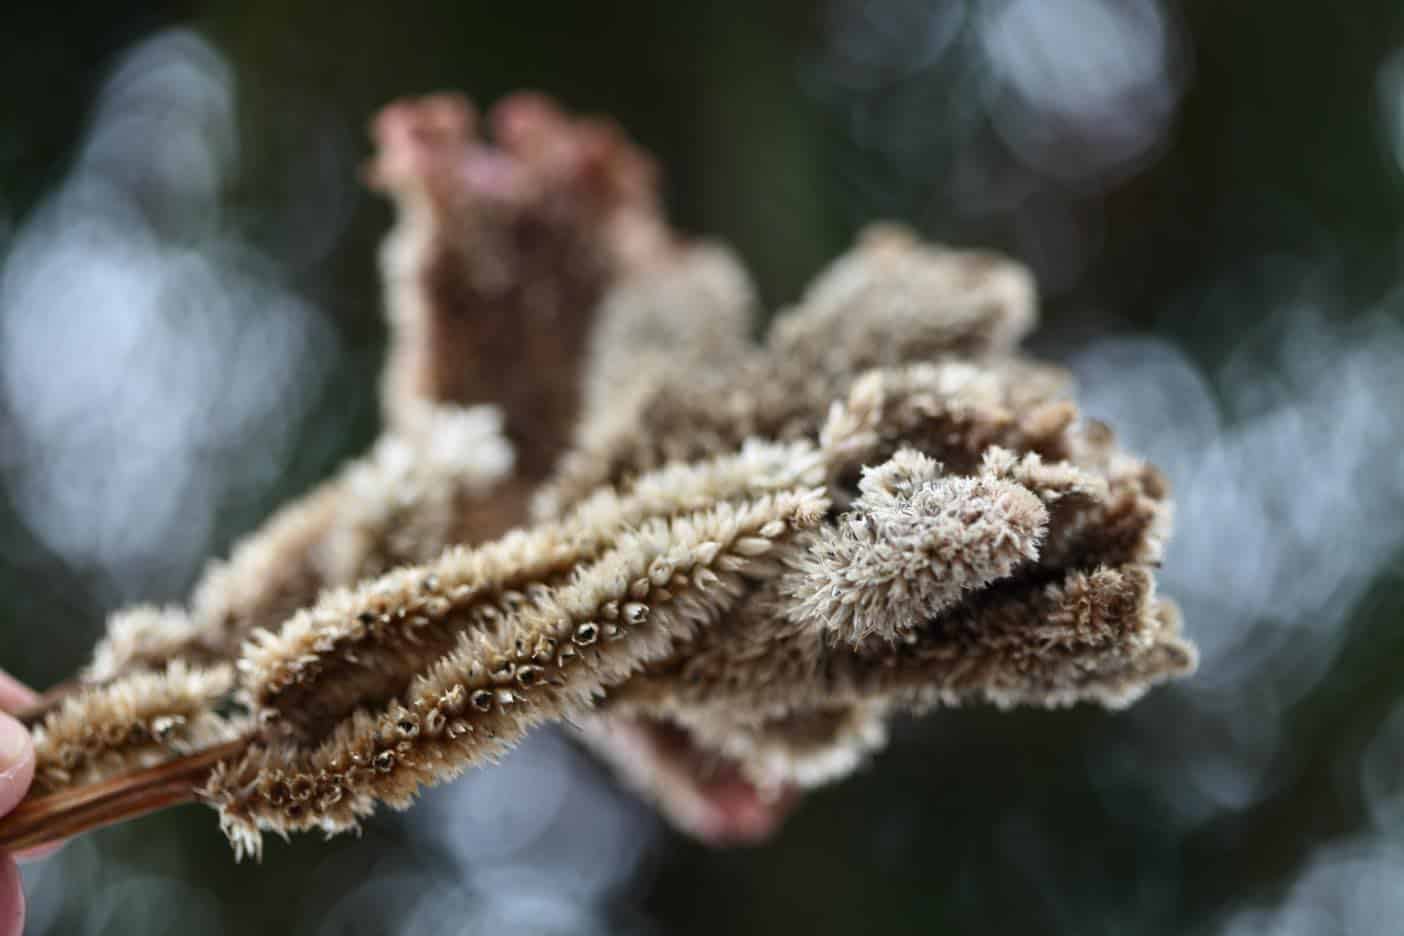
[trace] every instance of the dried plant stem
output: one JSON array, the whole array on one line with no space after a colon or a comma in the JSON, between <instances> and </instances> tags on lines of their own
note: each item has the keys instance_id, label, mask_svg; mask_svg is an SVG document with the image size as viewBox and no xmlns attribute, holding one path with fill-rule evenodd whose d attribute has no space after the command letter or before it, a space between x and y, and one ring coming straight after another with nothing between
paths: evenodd
<instances>
[{"instance_id":1,"label":"dried plant stem","mask_svg":"<svg viewBox=\"0 0 1404 936\"><path fill-rule=\"evenodd\" d=\"M240 755L250 743L249 738L241 738L148 768L131 772L105 781L26 800L0 820L0 851L15 852L54 843L78 834L112 825L172 806L197 801L196 791L217 763Z\"/></svg>"}]
</instances>

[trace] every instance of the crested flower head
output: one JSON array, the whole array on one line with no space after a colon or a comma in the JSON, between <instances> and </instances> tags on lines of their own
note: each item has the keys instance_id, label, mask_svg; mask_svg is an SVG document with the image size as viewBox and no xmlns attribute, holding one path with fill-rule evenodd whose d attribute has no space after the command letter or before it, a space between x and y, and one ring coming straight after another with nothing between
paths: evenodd
<instances>
[{"instance_id":1,"label":"crested flower head","mask_svg":"<svg viewBox=\"0 0 1404 936\"><path fill-rule=\"evenodd\" d=\"M213 805L238 854L259 854L264 831L350 830L382 803L403 809L420 789L491 761L538 724L568 720L601 756L683 828L710 841L752 840L773 830L802 787L835 781L882 748L892 713L956 704L1121 706L1196 665L1173 602L1156 595L1154 571L1169 531L1170 491L1157 470L1119 447L1110 429L1080 416L1067 373L1016 353L1036 317L1029 272L996 254L930 245L891 225L869 231L755 341L756 294L738 260L722 246L685 242L663 222L652 163L610 123L571 119L537 96L513 96L493 111L490 144L466 100L438 96L389 106L376 123L371 183L394 198L400 216L382 255L393 342L381 388L387 427L369 453L271 519L206 571L187 608L119 612L75 690L33 717L40 780L30 801L0 823L0 845L27 846L193 796Z\"/></svg>"}]
</instances>

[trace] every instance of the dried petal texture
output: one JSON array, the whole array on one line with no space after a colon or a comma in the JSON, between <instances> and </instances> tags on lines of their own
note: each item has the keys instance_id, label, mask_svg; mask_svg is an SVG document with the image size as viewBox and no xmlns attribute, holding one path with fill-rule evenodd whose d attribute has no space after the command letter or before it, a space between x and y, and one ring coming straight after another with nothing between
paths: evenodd
<instances>
[{"instance_id":1,"label":"dried petal texture","mask_svg":"<svg viewBox=\"0 0 1404 936\"><path fill-rule=\"evenodd\" d=\"M377 575L395 566L424 562L450 544L462 541L471 531L463 523L477 500L489 499L514 468L514 453L502 435L502 413L494 407L425 404L394 433L381 436L367 458L356 461L342 474L341 509L319 555L323 586L338 585Z\"/></svg>"},{"instance_id":2,"label":"dried petal texture","mask_svg":"<svg viewBox=\"0 0 1404 936\"><path fill-rule=\"evenodd\" d=\"M953 249L920 242L911 231L886 223L868 228L854 248L823 272L808 289L797 312L779 319L767 342L776 364L798 376L840 375L952 354L971 356L1010 351L1032 328L1036 320L1034 283L1026 268L996 253Z\"/></svg>"},{"instance_id":3,"label":"dried petal texture","mask_svg":"<svg viewBox=\"0 0 1404 936\"><path fill-rule=\"evenodd\" d=\"M92 662L82 673L83 681L91 683L107 682L127 671L138 669L164 668L169 661L183 654L189 658L194 627L187 613L179 607L141 605L116 612L110 616L104 636L95 647Z\"/></svg>"},{"instance_id":4,"label":"dried petal texture","mask_svg":"<svg viewBox=\"0 0 1404 936\"><path fill-rule=\"evenodd\" d=\"M844 508L860 497L864 466L882 463L904 448L914 448L956 475L978 476L949 484L1022 489L1016 499L1045 522L1039 530L1048 539L1037 562L1040 576L1058 578L1069 568L1153 560L1168 529L1168 491L1153 470L1119 451L1106 427L1080 419L1063 370L1017 358L950 359L884 367L849 378L842 369L872 362L901 362L902 343L887 358L832 353L829 364L809 359L797 367L778 354L752 354L736 368L689 369L682 366L616 428L617 439L602 433L567 456L544 501L560 505L588 488L589 479L624 477L655 461L724 448L746 434L819 438L833 497ZM685 652L612 692L607 717L582 723L591 743L635 783L658 783L650 795L686 828L717 830L716 809L698 807L720 796L728 802L747 802L731 781L723 794L706 794L702 777L689 786L676 764L688 761L687 748L719 762L721 776L746 776L752 783L802 783L822 771L782 774L784 743L777 737L761 745L755 728L744 723L761 710L782 726L790 719L857 719L859 702L826 699L823 672L835 650L815 637L814 619L832 614L849 625L849 638L866 644L917 629L966 593L956 582L929 574L915 592L906 576L896 577L890 590L860 574L836 587L857 558L882 559L852 542L826 556L827 579L810 566L809 588L783 597L773 585L760 587L727 622ZM767 692L732 706L723 692L718 706L675 685L695 678L705 687L712 668L750 673L798 687L791 701L767 710ZM869 749L840 736L828 747L812 737L802 763L853 767ZM1160 669L1134 670L1122 679L1126 686L1149 685L1177 672L1172 661ZM1001 580L1032 558L1029 550L990 569L992 582ZM878 614L884 600L919 597L931 601L930 614L919 614L916 600L891 602L897 614ZM666 761L645 769L628 762L641 748ZM825 526L812 538L819 542L843 542L841 527ZM1016 301L1009 322L1026 321ZM819 334L817 323L811 332L792 325L794 335ZM852 609L868 610L859 625ZM701 831L707 840L730 840ZM715 821L696 825L698 815Z\"/></svg>"},{"instance_id":5,"label":"dried petal texture","mask_svg":"<svg viewBox=\"0 0 1404 936\"><path fill-rule=\"evenodd\" d=\"M838 700L833 705L808 707L774 717L757 717L750 713L702 708L688 710L676 717L687 729L693 742L703 749L717 752L735 764L744 776L762 791L818 787L846 776L888 743L886 724L890 707L884 702L859 702L850 705Z\"/></svg>"},{"instance_id":6,"label":"dried petal texture","mask_svg":"<svg viewBox=\"0 0 1404 936\"><path fill-rule=\"evenodd\" d=\"M906 448L878 468L866 470L859 484L861 493L850 512L817 533L795 568L778 583L790 619L809 623L836 639L857 644L872 636L897 641L969 593L1010 575L1021 564L1035 559L1048 522L1047 509L1035 494L1015 482L986 477L944 476L933 459Z\"/></svg>"},{"instance_id":7,"label":"dried petal texture","mask_svg":"<svg viewBox=\"0 0 1404 936\"><path fill-rule=\"evenodd\" d=\"M588 348L582 415L574 430L574 447L563 456L569 462L582 462L588 468L589 452L636 433L642 410L658 392L677 383L681 375L732 372L743 360L756 354L751 335L756 298L750 280L734 255L717 245L697 244L682 248L669 257L626 279L609 292L597 311L598 322ZM539 493L531 513L542 520L559 516L567 505L552 486ZM728 445L686 452L697 457L735 447ZM569 474L576 469L566 466L560 469Z\"/></svg>"},{"instance_id":8,"label":"dried petal texture","mask_svg":"<svg viewBox=\"0 0 1404 936\"><path fill-rule=\"evenodd\" d=\"M1092 500L1105 498L1109 490L1106 480L1069 462L1047 462L1036 452L1027 452L1021 457L1012 451L996 446L992 446L984 452L980 471L983 476L1014 482L1035 493L1045 504L1052 505L1069 498Z\"/></svg>"},{"instance_id":9,"label":"dried petal texture","mask_svg":"<svg viewBox=\"0 0 1404 936\"><path fill-rule=\"evenodd\" d=\"M830 676L837 694L869 698L875 695L918 707L984 701L1006 708L1017 706L1062 707L1089 700L1114 709L1128 705L1158 683L1193 672L1198 660L1194 647L1181 637L1178 611L1172 603L1155 598L1153 576L1142 566L1069 573L1063 580L1043 586L994 591L942 620L894 661L851 657Z\"/></svg>"},{"instance_id":10,"label":"dried petal texture","mask_svg":"<svg viewBox=\"0 0 1404 936\"><path fill-rule=\"evenodd\" d=\"M613 128L600 122L568 120L538 96L519 95L502 103L495 117L499 148L477 141L471 106L455 96L437 96L387 107L373 128L381 149L369 173L372 183L396 197L401 222L385 246L384 261L394 341L384 381L386 409L394 429L368 457L277 515L237 547L229 562L213 564L194 594L188 639L181 643L173 630L163 634L163 649L195 659L230 657L253 628L272 626L314 599L320 590L378 573L398 563L424 560L449 543L498 535L522 519L530 485L490 467L511 460L502 441L463 438L490 419L440 403L498 399L507 409L527 463L519 465L524 476L538 475L567 437L590 310L608 282L671 254L671 239L659 216L651 163ZM159 657L114 635L89 675L100 680ZM462 497L464 486L477 493L488 479L501 482L494 498ZM453 465L454 452L476 456L471 465ZM465 444L444 445L445 434Z\"/></svg>"},{"instance_id":11,"label":"dried petal texture","mask_svg":"<svg viewBox=\"0 0 1404 936\"><path fill-rule=\"evenodd\" d=\"M729 250L717 244L698 243L684 246L667 257L626 278L608 292L597 311L598 321L590 340L584 389L586 418L577 436L590 437L588 417L621 405L627 407L638 393L633 385L643 370L656 380L660 370L676 374L681 368L733 367L742 356L754 350L751 337L758 302L753 285L737 257Z\"/></svg>"},{"instance_id":12,"label":"dried petal texture","mask_svg":"<svg viewBox=\"0 0 1404 936\"><path fill-rule=\"evenodd\" d=\"M176 660L161 671L136 672L106 686L85 689L67 699L33 731L36 759L35 785L42 792L102 780L138 767L153 765L181 752L201 748L233 737L235 724L215 713L213 706L233 687L233 670L228 664L207 669L191 667Z\"/></svg>"},{"instance_id":13,"label":"dried petal texture","mask_svg":"<svg viewBox=\"0 0 1404 936\"><path fill-rule=\"evenodd\" d=\"M257 631L244 654L245 683L255 704L305 736L315 737L359 705L379 703L402 692L413 676L452 648L460 632L470 628L491 633L523 604L615 546L617 539L650 518L675 516L816 481L823 475L817 451L803 444L753 444L734 455L695 465L674 465L636 480L623 493L605 489L580 504L565 521L512 532L498 541L473 549L455 547L427 565L399 570L357 588L327 593L316 605L291 617L278 632Z\"/></svg>"},{"instance_id":14,"label":"dried petal texture","mask_svg":"<svg viewBox=\"0 0 1404 936\"><path fill-rule=\"evenodd\" d=\"M804 787L840 778L885 743L884 721L895 710L982 701L1003 705L1125 704L1196 663L1173 604L1155 597L1152 571L1170 526L1169 489L1155 469L1120 449L1109 429L1078 414L1066 373L1013 354L1034 320L1034 290L1026 270L995 255L926 245L893 226L868 231L758 343L751 340L755 293L739 263L723 247L679 244L661 219L652 165L610 125L570 118L529 94L499 105L486 143L471 106L451 95L393 104L377 120L371 182L396 200L398 221L382 252L393 344L381 389L388 429L369 454L276 516L206 574L186 615L144 607L116 616L86 678L110 683L81 691L41 728L41 790L87 782L239 735L235 743L168 766L196 778L221 757L202 790L240 854L258 854L263 831L346 830L382 802L403 808L420 789L494 757L537 723L564 717L682 827L710 842L754 841L771 833ZM232 688L227 666L196 671L185 664L237 660L239 680Z\"/></svg>"},{"instance_id":15,"label":"dried petal texture","mask_svg":"<svg viewBox=\"0 0 1404 936\"><path fill-rule=\"evenodd\" d=\"M900 448L914 448L940 461L949 471L971 474L978 468L985 452L994 445L1064 459L1068 451L1067 434L1076 427L1077 409L1062 398L1068 389L1067 376L1058 369L1013 358L979 365L959 360L864 372L828 409L818 437L836 479L856 478L862 466L882 463Z\"/></svg>"},{"instance_id":16,"label":"dried petal texture","mask_svg":"<svg viewBox=\"0 0 1404 936\"><path fill-rule=\"evenodd\" d=\"M324 588L342 586L404 564L422 562L471 533L467 522L480 519L473 510L513 469L513 452L501 434L501 415L491 407L420 406L401 431L381 437L368 455L347 464L337 476L277 513L235 547L228 560L211 563L194 590L189 615L175 609L138 608L114 614L84 679L102 683L134 669L160 667L176 656L194 663L234 658L245 640L255 629L274 627L298 610L312 603Z\"/></svg>"},{"instance_id":17,"label":"dried petal texture","mask_svg":"<svg viewBox=\"0 0 1404 936\"><path fill-rule=\"evenodd\" d=\"M701 746L687 730L665 721L637 718L610 711L608 715L587 713L571 719L583 743L611 766L622 783L653 804L677 828L708 844L721 845L756 843L770 837L797 800L797 790L775 786L762 791L741 773L735 762Z\"/></svg>"},{"instance_id":18,"label":"dried petal texture","mask_svg":"<svg viewBox=\"0 0 1404 936\"><path fill-rule=\"evenodd\" d=\"M819 435L836 499L843 505L864 465L880 463L902 447L911 447L938 460L948 472L995 474L1034 489L1050 508L1049 533L1041 551L1041 565L1057 568L1158 561L1169 532L1171 508L1168 485L1155 469L1118 448L1108 427L1081 419L1075 406L1059 397L1067 389L1060 371L1009 359L983 368L960 361L870 372L856 380L846 398L832 407Z\"/></svg>"},{"instance_id":19,"label":"dried petal texture","mask_svg":"<svg viewBox=\"0 0 1404 936\"><path fill-rule=\"evenodd\" d=\"M784 748L759 746L737 711L778 722L870 703L930 704L984 698L1007 704L1129 703L1154 684L1193 671L1194 649L1163 622L1168 604L1152 602L1150 570L1135 564L1157 554L1168 522L1168 493L1152 470L1119 451L1103 426L1078 422L1075 411L1036 419L1038 432L994 409L930 398L925 391L959 374L915 368L905 374L908 392L882 395L883 381L858 387L830 424L862 431L825 435L825 460L845 465L856 453L877 454L906 438L923 442L930 451L976 467L975 477L943 476L931 458L902 448L880 468L861 472L849 514L805 537L814 546L799 552L779 584L756 590L735 614L686 652L611 692L610 714L643 725L686 724L695 745L714 751L759 783L783 761L767 754ZM926 615L899 601L885 606L882 576L865 574L888 557L870 550L881 537L871 508L939 482L1019 490L1021 507L1041 517L1056 548L1014 559L979 592L959 594L943 576L924 580L917 569L895 578L902 598L937 596ZM1006 656L945 645L915 655L948 620L984 621L988 618L1012 651ZM858 763L852 745L841 739L828 750L813 740L807 761L831 765ZM1021 641L1052 649L1079 633L1100 638L1033 661L1015 654ZM1036 452L1019 453L986 443L993 439L1074 457L1081 462L1046 461ZM903 672L931 692L884 687L874 674L895 679ZM977 680L962 683L962 660L972 661ZM864 424L882 428L894 415L900 432L861 430ZM946 534L957 544L970 532L954 528ZM928 658L944 662L950 673L930 670ZM830 630L819 625L833 617L847 625ZM848 647L818 637L827 632L846 640ZM919 523L931 521L930 509L913 512ZM1117 570L1091 568L1099 563L1121 563ZM803 785L803 774L785 777Z\"/></svg>"},{"instance_id":20,"label":"dried petal texture","mask_svg":"<svg viewBox=\"0 0 1404 936\"><path fill-rule=\"evenodd\" d=\"M372 124L377 151L367 179L396 200L397 222L380 255L394 339L383 383L383 400L389 424L398 425L418 402L496 403L506 414L508 435L519 453L519 470L528 478L542 478L568 439L578 411L583 354L597 302L614 279L669 252L673 243L660 214L653 163L609 122L568 118L541 96L519 93L500 102L490 119L495 144L482 141L472 105L457 95L437 95L388 105Z\"/></svg>"},{"instance_id":21,"label":"dried petal texture","mask_svg":"<svg viewBox=\"0 0 1404 936\"><path fill-rule=\"evenodd\" d=\"M1051 583L1017 579L982 591L932 620L903 643L871 642L861 647L816 648L812 637L796 631L763 642L750 637L755 620L745 613L708 633L706 642L676 670L634 681L615 697L626 711L670 713L690 709L744 710L775 716L848 702L879 701L915 708L983 701L1006 707L1018 705L1057 707L1088 700L1114 708L1129 704L1155 684L1191 673L1197 663L1194 647L1182 638L1174 605L1156 598L1150 570L1134 566L1070 572Z\"/></svg>"},{"instance_id":22,"label":"dried petal texture","mask_svg":"<svg viewBox=\"0 0 1404 936\"><path fill-rule=\"evenodd\" d=\"M1133 563L1158 564L1171 529L1173 506L1168 482L1156 468L1116 447L1110 428L1094 422L1074 440L1073 462L1105 477L1107 486L1105 495L1090 499L1074 498L1054 508L1055 519L1044 552L1051 563L1068 566Z\"/></svg>"},{"instance_id":23,"label":"dried petal texture","mask_svg":"<svg viewBox=\"0 0 1404 936\"><path fill-rule=\"evenodd\" d=\"M716 620L746 592L749 581L775 574L778 553L799 531L815 525L829 507L821 489L798 489L670 518L654 518L620 534L606 553L577 569L566 583L544 590L506 616L499 629L461 631L454 649L416 678L400 702L378 713L362 708L343 721L315 751L272 744L217 772L201 795L220 809L222 824L239 850L256 852L259 831L319 828L331 832L353 826L378 800L403 809L421 786L441 782L500 753L532 726L590 706L603 689L622 680L647 661L660 658Z\"/></svg>"},{"instance_id":24,"label":"dried petal texture","mask_svg":"<svg viewBox=\"0 0 1404 936\"><path fill-rule=\"evenodd\" d=\"M584 428L536 501L536 517L551 517L595 488L674 460L690 461L733 448L749 437L788 439L815 437L835 400L842 399L859 373L875 367L895 367L953 354L991 355L1006 351L1033 323L1033 292L1023 268L991 255L951 251L917 244L909 235L883 227L872 232L822 276L798 307L779 317L763 347L737 350L731 361L706 361L700 366L683 353L629 395L595 397L582 416ZM990 363L998 382L1015 404L1066 382L1059 371L1000 361ZM967 365L974 376L985 368ZM1017 378L1031 378L1023 389Z\"/></svg>"},{"instance_id":25,"label":"dried petal texture","mask_svg":"<svg viewBox=\"0 0 1404 936\"><path fill-rule=\"evenodd\" d=\"M256 531L236 543L227 559L210 561L191 595L191 651L231 658L252 628L280 621L318 593L326 579L320 561L322 549L342 510L342 485L334 478L272 514Z\"/></svg>"}]
</instances>

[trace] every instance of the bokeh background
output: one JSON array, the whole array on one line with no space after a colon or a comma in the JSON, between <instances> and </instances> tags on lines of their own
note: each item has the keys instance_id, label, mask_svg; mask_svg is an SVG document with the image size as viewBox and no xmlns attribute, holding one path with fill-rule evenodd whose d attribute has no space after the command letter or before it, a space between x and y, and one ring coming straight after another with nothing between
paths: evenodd
<instances>
[{"instance_id":1,"label":"bokeh background","mask_svg":"<svg viewBox=\"0 0 1404 936\"><path fill-rule=\"evenodd\" d=\"M1175 3L1170 0L789 0L730 2L312 4L301 0L142 4L75 1L8 8L0 32L0 664L42 687L81 663L108 610L134 600L179 600L206 560L367 444L376 431L375 381L386 341L373 253L391 212L358 185L366 118L394 96L455 87L485 103L518 86L548 90L573 108L613 115L662 160L670 212L682 228L732 242L750 262L767 301L780 307L870 219L901 218L936 239L1001 248L1034 267L1045 296L1037 348L1080 374L1085 407L1164 467L1178 489L1177 530L1162 576L1204 652L1201 673L1124 713L952 711L898 726L894 746L855 778L811 797L769 846L710 852L673 834L560 735L544 732L496 767L434 792L410 814L376 817L361 838L272 844L261 866L234 864L211 816L195 806L88 836L26 872L33 934L724 933L1397 934L1404 915L1404 12L1395 0Z\"/></svg>"}]
</instances>

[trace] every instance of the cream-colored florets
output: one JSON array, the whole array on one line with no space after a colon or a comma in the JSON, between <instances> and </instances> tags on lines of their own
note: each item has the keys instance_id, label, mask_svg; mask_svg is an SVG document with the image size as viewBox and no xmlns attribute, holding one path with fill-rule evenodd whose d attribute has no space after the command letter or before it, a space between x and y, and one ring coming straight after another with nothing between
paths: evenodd
<instances>
[{"instance_id":1,"label":"cream-colored florets","mask_svg":"<svg viewBox=\"0 0 1404 936\"><path fill-rule=\"evenodd\" d=\"M269 521L206 572L186 610L141 607L114 615L81 688L36 728L39 785L46 793L105 779L238 738L200 787L240 855L258 855L264 831L351 829L381 803L404 808L419 790L494 758L538 723L567 718L686 829L708 834L696 763L725 763L758 789L813 785L842 777L884 744L892 712L977 701L1001 705L1129 704L1152 686L1195 668L1174 604L1156 595L1154 571L1170 527L1169 489L1157 470L1119 448L1109 428L1080 416L1065 371L1017 356L1016 345L1035 323L1035 288L1026 269L998 255L932 246L891 225L870 230L755 342L755 292L739 262L721 246L682 243L662 221L651 163L610 125L570 119L536 96L513 96L498 109L496 143L483 143L475 112L459 97L393 104L377 122L373 183L396 199L401 221L382 255L393 340L381 391L388 428L368 453ZM697 754L692 767L650 762L649 732L681 735Z\"/></svg>"},{"instance_id":2,"label":"cream-colored florets","mask_svg":"<svg viewBox=\"0 0 1404 936\"><path fill-rule=\"evenodd\" d=\"M811 621L833 636L856 644L874 636L892 640L900 639L971 592L1010 575L1022 564L1035 559L1048 522L1048 512L1036 495L1017 483L986 477L943 477L937 462L912 450L901 450L882 466L865 471L859 483L860 496L836 524L824 528L779 587L788 600L787 613L794 619Z\"/></svg>"}]
</instances>

